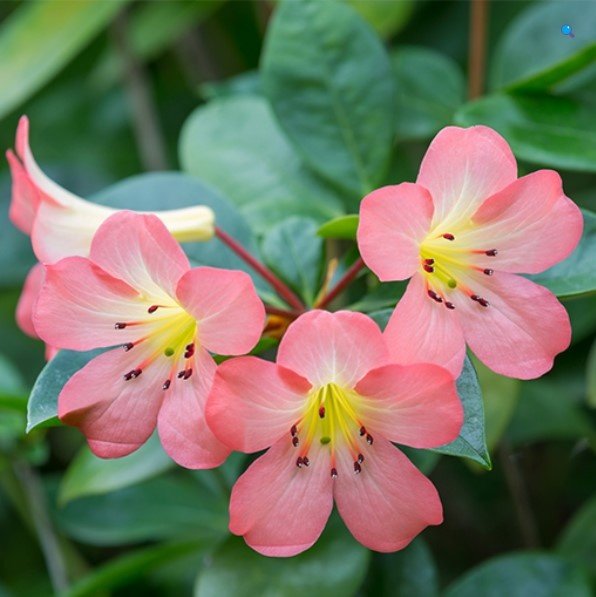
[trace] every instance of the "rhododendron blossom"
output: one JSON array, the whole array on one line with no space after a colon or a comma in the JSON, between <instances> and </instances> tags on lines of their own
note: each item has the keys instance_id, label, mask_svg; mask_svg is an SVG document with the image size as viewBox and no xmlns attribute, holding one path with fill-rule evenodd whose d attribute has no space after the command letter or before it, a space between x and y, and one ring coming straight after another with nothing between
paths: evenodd
<instances>
[{"instance_id":1,"label":"rhododendron blossom","mask_svg":"<svg viewBox=\"0 0 596 597\"><path fill-rule=\"evenodd\" d=\"M436 447L454 440L460 432L463 414L452 376L444 369L430 363L406 366L391 364L381 331L373 321L363 314L342 311L334 313L315 310L303 315L290 325L280 344L276 364L253 357L232 358L218 367L215 382L207 403L207 421L216 435L231 448L249 453L272 447L252 464L233 487L230 508L230 531L243 537L252 548L268 556L292 556L310 547L321 534L335 501L343 520L358 541L377 551L393 551L405 547L424 527L442 523L442 506L435 487L391 442L422 448Z\"/></svg>"},{"instance_id":2,"label":"rhododendron blossom","mask_svg":"<svg viewBox=\"0 0 596 597\"><path fill-rule=\"evenodd\" d=\"M63 188L47 177L38 166L31 152L28 137L29 125L27 117L22 117L19 123L16 139L16 154L9 150L7 156L12 176L12 198L9 215L14 225L30 236L35 254L41 262L51 263L64 257L76 255L87 256L93 236L101 223L118 210L86 201ZM153 212L165 225L173 236L180 241L199 241L211 239L214 234L214 213L209 207L199 205L187 208Z\"/></svg>"},{"instance_id":3,"label":"rhododendron blossom","mask_svg":"<svg viewBox=\"0 0 596 597\"><path fill-rule=\"evenodd\" d=\"M46 267L46 277L35 307L33 322L39 336L53 346L81 351L102 347L116 347L97 356L71 377L62 390L58 402L58 415L63 422L79 427L86 436L93 452L102 457L120 457L132 452L146 441L157 425L161 441L168 454L181 465L193 468L217 466L230 452L210 431L204 420L204 405L216 368L210 352L238 355L248 352L258 342L264 323L264 308L248 275L242 272L203 267L191 269L185 254L157 217L123 211L111 216L99 228L92 242L89 258L69 257Z\"/></svg>"},{"instance_id":4,"label":"rhododendron blossom","mask_svg":"<svg viewBox=\"0 0 596 597\"><path fill-rule=\"evenodd\" d=\"M385 334L393 357L397 362L435 362L447 367L456 374L462 369L466 343L485 364L498 373L524 379L537 377L551 369L555 355L568 348L572 331L566 311L550 291L519 275L541 272L566 258L580 241L583 223L580 209L564 194L559 174L550 170L540 170L518 179L516 161L506 141L489 127L476 126L469 128L447 127L436 136L424 157L416 183L404 183L379 189L369 194L361 204L358 243L364 261L382 281L411 279L387 326Z\"/></svg>"}]
</instances>

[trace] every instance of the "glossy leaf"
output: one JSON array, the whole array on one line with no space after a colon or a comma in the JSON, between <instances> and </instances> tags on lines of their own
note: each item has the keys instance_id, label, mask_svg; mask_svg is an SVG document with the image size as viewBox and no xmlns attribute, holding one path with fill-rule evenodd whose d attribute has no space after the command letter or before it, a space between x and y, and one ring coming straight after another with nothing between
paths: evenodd
<instances>
[{"instance_id":1,"label":"glossy leaf","mask_svg":"<svg viewBox=\"0 0 596 597\"><path fill-rule=\"evenodd\" d=\"M503 135L509 143L517 157L532 163L557 168L590 172L596 172L596 121L593 117L594 107L585 100L544 95L522 96L492 95L464 105L455 115L456 123L463 126L482 124L490 126Z\"/></svg>"},{"instance_id":2,"label":"glossy leaf","mask_svg":"<svg viewBox=\"0 0 596 597\"><path fill-rule=\"evenodd\" d=\"M588 597L592 594L588 580L583 572L565 559L545 553L518 553L492 559L476 567L450 585L445 593L445 597L501 597L505 594L509 597L555 597L559 596Z\"/></svg>"},{"instance_id":3,"label":"glossy leaf","mask_svg":"<svg viewBox=\"0 0 596 597\"><path fill-rule=\"evenodd\" d=\"M476 372L469 358L466 357L462 372L457 380L457 389L464 408L464 423L458 438L449 444L432 450L439 453L468 458L481 464L484 468L491 469L492 466L486 443L484 413L482 394Z\"/></svg>"},{"instance_id":4,"label":"glossy leaf","mask_svg":"<svg viewBox=\"0 0 596 597\"><path fill-rule=\"evenodd\" d=\"M381 42L372 29L349 7L333 0L323 2L306 0L299 2L283 2L278 8L268 30L262 62L263 88L283 129L309 165L323 176L352 194L354 204L380 183L388 166L392 142L395 111L395 91L390 62Z\"/></svg>"},{"instance_id":5,"label":"glossy leaf","mask_svg":"<svg viewBox=\"0 0 596 597\"><path fill-rule=\"evenodd\" d=\"M155 433L149 440L136 451L129 455L118 459L102 459L94 455L87 446L82 447L66 471L61 482L58 495L58 502L63 505L70 501L86 496L104 494L136 484L156 476L173 467L174 463L163 451L158 437Z\"/></svg>"},{"instance_id":6,"label":"glossy leaf","mask_svg":"<svg viewBox=\"0 0 596 597\"><path fill-rule=\"evenodd\" d=\"M195 110L186 122L181 133L179 150L182 167L185 171L211 184L237 205L257 233L262 233L285 218L288 214L311 217L320 223L342 213L343 209L337 194L304 166L301 159L280 130L265 99L255 96L243 95L217 100Z\"/></svg>"},{"instance_id":7,"label":"glossy leaf","mask_svg":"<svg viewBox=\"0 0 596 597\"><path fill-rule=\"evenodd\" d=\"M365 575L370 552L357 543L349 534L340 521L336 519L328 524L321 537L314 546L307 551L292 558L274 558L262 556L248 547L241 538L231 538L214 553L210 562L199 574L195 587L195 597L218 597L222 595L233 595L237 597L252 597L256 595L282 595L286 597L300 597L308 593L341 595L347 597L355 594Z\"/></svg>"},{"instance_id":8,"label":"glossy leaf","mask_svg":"<svg viewBox=\"0 0 596 597\"><path fill-rule=\"evenodd\" d=\"M86 497L70 502L65 506L56 508L55 515L58 526L68 535L78 541L94 545L121 545L146 541L182 538L220 540L227 534L227 501L190 477L172 475L157 478L107 494Z\"/></svg>"},{"instance_id":9,"label":"glossy leaf","mask_svg":"<svg viewBox=\"0 0 596 597\"><path fill-rule=\"evenodd\" d=\"M560 554L585 567L595 579L596 577L596 559L593 557L596 552L596 497L594 497L587 502L571 520L566 527L558 541L556 550Z\"/></svg>"},{"instance_id":10,"label":"glossy leaf","mask_svg":"<svg viewBox=\"0 0 596 597\"><path fill-rule=\"evenodd\" d=\"M414 9L414 0L401 0L397 2L388 2L385 0L346 0L348 4L354 8L378 33L381 37L386 38L396 34L404 28L408 21Z\"/></svg>"},{"instance_id":11,"label":"glossy leaf","mask_svg":"<svg viewBox=\"0 0 596 597\"><path fill-rule=\"evenodd\" d=\"M27 416L27 432L39 427L44 427L60 425L57 415L57 409L58 397L67 380L96 356L102 353L104 348L85 352L79 352L62 350L44 367L36 381L29 398Z\"/></svg>"},{"instance_id":12,"label":"glossy leaf","mask_svg":"<svg viewBox=\"0 0 596 597\"><path fill-rule=\"evenodd\" d=\"M359 218L358 214L349 214L344 216L340 216L324 223L317 231L320 237L327 238L351 240L355 240L358 226Z\"/></svg>"},{"instance_id":13,"label":"glossy leaf","mask_svg":"<svg viewBox=\"0 0 596 597\"><path fill-rule=\"evenodd\" d=\"M111 21L127 0L114 0L107 2L100 0L91 0L61 3L58 11L55 3L38 0L21 4L4 22L0 31L0 87L3 91L0 97L0 117L4 116L27 99L52 78L67 64Z\"/></svg>"},{"instance_id":14,"label":"glossy leaf","mask_svg":"<svg viewBox=\"0 0 596 597\"><path fill-rule=\"evenodd\" d=\"M271 229L264 237L262 251L266 263L285 281L298 291L307 304L312 305L319 287L323 257L323 240L317 236L317 225L313 220L296 217L290 217Z\"/></svg>"},{"instance_id":15,"label":"glossy leaf","mask_svg":"<svg viewBox=\"0 0 596 597\"><path fill-rule=\"evenodd\" d=\"M444 54L422 47L405 47L397 48L391 56L397 91L396 133L399 140L432 138L441 128L452 123L453 116L464 100L465 88L464 77L458 65Z\"/></svg>"},{"instance_id":16,"label":"glossy leaf","mask_svg":"<svg viewBox=\"0 0 596 597\"><path fill-rule=\"evenodd\" d=\"M569 258L546 271L530 277L536 282L547 287L558 296L571 296L591 292L596 292L596 245L596 214L582 209L584 218L584 230L579 245Z\"/></svg>"},{"instance_id":17,"label":"glossy leaf","mask_svg":"<svg viewBox=\"0 0 596 597\"><path fill-rule=\"evenodd\" d=\"M594 3L575 0L565 0L565 2L548 2L532 5L510 24L498 45L493 64L491 80L493 88L505 88L509 90L532 90L547 89L576 73L596 60L596 43L593 32L596 28L596 7ZM562 24L572 24L573 38L561 32Z\"/></svg>"}]
</instances>

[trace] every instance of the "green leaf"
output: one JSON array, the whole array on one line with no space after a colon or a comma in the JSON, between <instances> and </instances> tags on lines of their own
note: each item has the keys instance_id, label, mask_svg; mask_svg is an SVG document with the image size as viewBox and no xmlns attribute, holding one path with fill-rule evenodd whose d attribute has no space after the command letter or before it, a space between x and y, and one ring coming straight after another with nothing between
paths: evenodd
<instances>
[{"instance_id":1,"label":"green leaf","mask_svg":"<svg viewBox=\"0 0 596 597\"><path fill-rule=\"evenodd\" d=\"M351 240L356 240L356 236L359 220L358 214L349 214L344 216L340 216L326 222L318 229L317 234L323 238L327 238Z\"/></svg>"},{"instance_id":2,"label":"green leaf","mask_svg":"<svg viewBox=\"0 0 596 597\"><path fill-rule=\"evenodd\" d=\"M495 558L481 564L450 585L445 593L445 597L501 597L505 594L509 597L557 597L561 596L578 597L589 597L593 594L585 574L571 563L559 557L544 553L518 553Z\"/></svg>"},{"instance_id":3,"label":"green leaf","mask_svg":"<svg viewBox=\"0 0 596 597\"><path fill-rule=\"evenodd\" d=\"M368 315L376 322L379 327L383 330L385 329L392 314L393 314L394 308L388 308L386 309L382 309L370 312Z\"/></svg>"},{"instance_id":4,"label":"green leaf","mask_svg":"<svg viewBox=\"0 0 596 597\"><path fill-rule=\"evenodd\" d=\"M64 507L56 509L54 514L58 525L67 535L81 542L96 545L121 545L146 541L182 538L220 540L227 535L227 501L219 494L214 493L204 484L200 484L190 476L171 475L157 478L107 494L86 497L70 502Z\"/></svg>"},{"instance_id":5,"label":"green leaf","mask_svg":"<svg viewBox=\"0 0 596 597\"><path fill-rule=\"evenodd\" d=\"M401 0L397 2L389 2L386 0L347 0L347 3L359 13L377 32L382 38L388 38L402 30L407 23L413 11L414 5L413 0Z\"/></svg>"},{"instance_id":6,"label":"green leaf","mask_svg":"<svg viewBox=\"0 0 596 597\"><path fill-rule=\"evenodd\" d=\"M264 237L262 251L265 261L284 281L288 283L298 292L308 305L312 305L319 287L323 257L323 240L317 236L317 223L309 219L297 217L291 217L273 227Z\"/></svg>"},{"instance_id":7,"label":"green leaf","mask_svg":"<svg viewBox=\"0 0 596 597\"><path fill-rule=\"evenodd\" d=\"M185 123L181 134L179 147L180 161L185 171L204 180L220 190L239 207L257 234L264 233L273 225L285 219L290 214L310 217L321 223L342 213L342 204L336 193L305 167L300 158L281 132L265 99L257 96L243 95L223 98L196 109Z\"/></svg>"},{"instance_id":8,"label":"green leaf","mask_svg":"<svg viewBox=\"0 0 596 597\"><path fill-rule=\"evenodd\" d=\"M444 54L422 47L402 47L393 52L391 56L397 91L396 130L397 137L401 140L430 138L442 128L450 124L456 111L464 101L465 91L465 83L463 75L458 65Z\"/></svg>"},{"instance_id":9,"label":"green leaf","mask_svg":"<svg viewBox=\"0 0 596 597\"><path fill-rule=\"evenodd\" d=\"M268 30L262 62L263 86L282 127L308 164L323 176L352 194L354 208L363 195L380 184L389 164L395 116L395 91L390 62L381 41L370 27L349 7L333 0L323 2L305 0L284 2L278 8Z\"/></svg>"},{"instance_id":10,"label":"green leaf","mask_svg":"<svg viewBox=\"0 0 596 597\"><path fill-rule=\"evenodd\" d=\"M594 107L585 100L544 95L528 96L520 96L492 95L464 105L455 115L455 123L465 126L480 124L491 126L504 136L510 144L517 157L532 163L558 168L596 173L596 121L593 117Z\"/></svg>"},{"instance_id":11,"label":"green leaf","mask_svg":"<svg viewBox=\"0 0 596 597\"><path fill-rule=\"evenodd\" d=\"M206 19L222 4L221 0L182 1L178 0L170 0L166 2L153 2L139 6L131 13L129 26L127 32L127 38L132 54L142 61L148 61L157 57L180 38L184 33ZM117 83L124 69L122 59L113 46L109 46L100 58L90 77L91 84L98 88L104 89Z\"/></svg>"},{"instance_id":12,"label":"green leaf","mask_svg":"<svg viewBox=\"0 0 596 597\"><path fill-rule=\"evenodd\" d=\"M89 495L100 495L130 486L154 477L173 467L174 463L163 451L158 437L155 433L147 442L132 454L118 459L102 459L94 455L87 446L82 447L66 471L61 481L58 494L58 503L63 505L70 501Z\"/></svg>"},{"instance_id":13,"label":"green leaf","mask_svg":"<svg viewBox=\"0 0 596 597\"><path fill-rule=\"evenodd\" d=\"M565 528L557 544L556 551L561 555L585 567L596 580L596 559L593 557L596 552L596 497L594 497L587 502L571 520Z\"/></svg>"},{"instance_id":14,"label":"green leaf","mask_svg":"<svg viewBox=\"0 0 596 597\"><path fill-rule=\"evenodd\" d=\"M592 345L588 357L586 377L587 391L586 390L588 404L592 407L596 409L596 339Z\"/></svg>"},{"instance_id":15,"label":"green leaf","mask_svg":"<svg viewBox=\"0 0 596 597\"><path fill-rule=\"evenodd\" d=\"M0 98L0 117L4 116L24 102L54 76L92 40L112 19L127 0L114 0L107 2L100 0L88 0L76 2L57 3L38 0L21 4L4 22L0 30L0 87L2 91Z\"/></svg>"},{"instance_id":16,"label":"green leaf","mask_svg":"<svg viewBox=\"0 0 596 597\"><path fill-rule=\"evenodd\" d=\"M355 594L365 576L370 553L354 540L339 521L333 517L317 543L307 551L292 558L274 558L262 556L248 547L241 538L231 538L214 553L210 562L199 573L195 587L195 596L200 597L219 597L223 595L233 595L237 597L269 596L302 597L306 594L351 596Z\"/></svg>"},{"instance_id":17,"label":"green leaf","mask_svg":"<svg viewBox=\"0 0 596 597\"><path fill-rule=\"evenodd\" d=\"M262 94L260 73L255 70L253 71L247 71L240 74L221 81L210 81L203 83L200 87L200 94L204 99L209 100L239 95L257 96Z\"/></svg>"},{"instance_id":18,"label":"green leaf","mask_svg":"<svg viewBox=\"0 0 596 597\"><path fill-rule=\"evenodd\" d=\"M20 413L26 412L27 404L27 396L28 392L26 388L25 383L20 373L11 362L4 356L0 353L0 409L14 410Z\"/></svg>"},{"instance_id":19,"label":"green leaf","mask_svg":"<svg viewBox=\"0 0 596 597\"><path fill-rule=\"evenodd\" d=\"M596 60L596 43L593 33L596 28L596 5L590 2L567 0L563 2L548 2L532 5L514 20L508 28L498 45L494 59L491 79L493 88L505 88L509 90L537 90L546 89L578 72ZM561 34L561 25L571 23L575 38Z\"/></svg>"},{"instance_id":20,"label":"green leaf","mask_svg":"<svg viewBox=\"0 0 596 597\"><path fill-rule=\"evenodd\" d=\"M390 554L375 554L369 575L370 583L366 594L378 597L439 597L439 585L438 572L431 552L426 543L419 536L404 549L398 552Z\"/></svg>"},{"instance_id":21,"label":"green leaf","mask_svg":"<svg viewBox=\"0 0 596 597\"><path fill-rule=\"evenodd\" d=\"M457 390L464 408L464 422L459 437L449 444L432 450L439 453L468 458L479 463L486 469L491 469L492 466L486 443L484 413L482 394L476 372L469 358L466 357L462 372L457 380Z\"/></svg>"},{"instance_id":22,"label":"green leaf","mask_svg":"<svg viewBox=\"0 0 596 597\"><path fill-rule=\"evenodd\" d=\"M57 415L57 407L58 397L63 387L70 378L96 356L102 353L105 349L97 349L92 351L80 352L62 350L44 367L34 385L28 402L27 419L27 433L38 427L44 427L60 425Z\"/></svg>"},{"instance_id":23,"label":"green leaf","mask_svg":"<svg viewBox=\"0 0 596 597\"><path fill-rule=\"evenodd\" d=\"M575 250L567 259L542 273L529 277L536 282L548 288L558 296L571 296L596 291L596 251L596 214L582 209L584 220L584 229L582 237L578 246Z\"/></svg>"},{"instance_id":24,"label":"green leaf","mask_svg":"<svg viewBox=\"0 0 596 597\"><path fill-rule=\"evenodd\" d=\"M102 594L107 590L130 585L131 581L141 578L147 574L178 559L186 557L192 554L199 554L211 545L209 541L188 541L184 542L166 543L134 551L113 559L95 569L68 589L63 597L79 597L94 596L98 594Z\"/></svg>"}]
</instances>

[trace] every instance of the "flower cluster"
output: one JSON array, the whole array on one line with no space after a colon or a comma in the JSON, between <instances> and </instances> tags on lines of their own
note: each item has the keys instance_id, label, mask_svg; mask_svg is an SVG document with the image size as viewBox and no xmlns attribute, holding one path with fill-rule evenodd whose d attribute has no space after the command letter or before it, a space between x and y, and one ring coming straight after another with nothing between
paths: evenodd
<instances>
[{"instance_id":1,"label":"flower cluster","mask_svg":"<svg viewBox=\"0 0 596 597\"><path fill-rule=\"evenodd\" d=\"M138 449L157 430L164 449L180 466L207 469L221 465L232 450L250 453L268 450L252 462L233 487L230 504L230 528L258 552L272 556L292 556L312 546L321 533L334 505L356 539L367 547L383 552L402 549L427 526L442 523L442 506L435 487L393 443L418 448L437 448L457 439L465 417L454 381L462 370L466 344L495 372L523 379L541 376L570 342L570 324L565 310L550 292L518 274L539 273L567 257L578 243L582 229L581 211L564 195L558 173L542 170L518 179L515 159L503 138L487 127L446 128L437 135L423 161L417 181L377 189L362 200L357 241L364 263L383 281L411 279L384 332L365 314L347 311L303 310L282 311L295 320L283 328L275 362L247 355L262 337L267 313L248 273L208 267L191 267L178 241L206 241L215 233L213 212L205 207L149 213L110 209L78 198L48 179L35 163L28 145L28 121L20 120L15 151L7 153L14 180L10 219L30 237L39 263L29 275L17 310L17 321L25 332L45 340L49 357L57 350L105 349L68 380L59 395L58 414L62 422L80 428L96 456L118 458ZM215 355L235 357L216 364ZM273 286L284 297L283 282Z\"/></svg>"}]
</instances>

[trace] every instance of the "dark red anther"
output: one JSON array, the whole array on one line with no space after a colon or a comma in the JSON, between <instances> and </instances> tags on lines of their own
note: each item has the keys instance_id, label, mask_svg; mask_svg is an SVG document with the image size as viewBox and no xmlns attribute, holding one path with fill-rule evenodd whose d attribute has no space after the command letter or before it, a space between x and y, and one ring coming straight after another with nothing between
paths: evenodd
<instances>
[{"instance_id":1,"label":"dark red anther","mask_svg":"<svg viewBox=\"0 0 596 597\"><path fill-rule=\"evenodd\" d=\"M452 303L448 301L445 301L445 305L448 309L452 310L455 309L455 305Z\"/></svg>"},{"instance_id":2,"label":"dark red anther","mask_svg":"<svg viewBox=\"0 0 596 597\"><path fill-rule=\"evenodd\" d=\"M360 473L362 469L361 468L361 464L360 466L359 462L354 462L354 470L355 474L359 474Z\"/></svg>"},{"instance_id":3,"label":"dark red anther","mask_svg":"<svg viewBox=\"0 0 596 597\"><path fill-rule=\"evenodd\" d=\"M423 266L423 268L426 272L431 273L435 272L434 271L434 269L432 266L425 263Z\"/></svg>"},{"instance_id":4,"label":"dark red anther","mask_svg":"<svg viewBox=\"0 0 596 597\"><path fill-rule=\"evenodd\" d=\"M425 259L424 262L428 265L433 265L435 261L433 258L428 258L430 259Z\"/></svg>"},{"instance_id":5,"label":"dark red anther","mask_svg":"<svg viewBox=\"0 0 596 597\"><path fill-rule=\"evenodd\" d=\"M154 313L159 307L158 305L153 305L149 307L147 311L148 311L149 315L150 314Z\"/></svg>"},{"instance_id":6,"label":"dark red anther","mask_svg":"<svg viewBox=\"0 0 596 597\"><path fill-rule=\"evenodd\" d=\"M184 355L185 358L191 358L194 354L195 350L194 343L191 343L185 347L185 351L186 351Z\"/></svg>"},{"instance_id":7,"label":"dark red anther","mask_svg":"<svg viewBox=\"0 0 596 597\"><path fill-rule=\"evenodd\" d=\"M168 390L171 384L171 380L168 379L163 383L162 388L164 390Z\"/></svg>"},{"instance_id":8,"label":"dark red anther","mask_svg":"<svg viewBox=\"0 0 596 597\"><path fill-rule=\"evenodd\" d=\"M184 371L183 379L186 380L190 378L194 369L190 368Z\"/></svg>"},{"instance_id":9,"label":"dark red anther","mask_svg":"<svg viewBox=\"0 0 596 597\"><path fill-rule=\"evenodd\" d=\"M372 445L374 440L372 436L373 435L367 434L366 436L366 440L369 445Z\"/></svg>"},{"instance_id":10,"label":"dark red anther","mask_svg":"<svg viewBox=\"0 0 596 597\"><path fill-rule=\"evenodd\" d=\"M489 306L489 302L487 300L483 298L479 298L477 302L484 307L488 307Z\"/></svg>"},{"instance_id":11,"label":"dark red anther","mask_svg":"<svg viewBox=\"0 0 596 597\"><path fill-rule=\"evenodd\" d=\"M290 432L292 437L296 436L297 432L297 426L295 425L294 424L291 428Z\"/></svg>"},{"instance_id":12,"label":"dark red anther","mask_svg":"<svg viewBox=\"0 0 596 597\"><path fill-rule=\"evenodd\" d=\"M359 429L359 434L361 437L365 435L366 434L366 430L364 426L361 426L360 431Z\"/></svg>"},{"instance_id":13,"label":"dark red anther","mask_svg":"<svg viewBox=\"0 0 596 597\"><path fill-rule=\"evenodd\" d=\"M134 346L135 345L131 342L130 342L128 343L127 343L122 346L125 351L127 352L133 348Z\"/></svg>"},{"instance_id":14,"label":"dark red anther","mask_svg":"<svg viewBox=\"0 0 596 597\"><path fill-rule=\"evenodd\" d=\"M294 436L292 440L292 443L294 447L297 447L299 444L299 438L296 436Z\"/></svg>"},{"instance_id":15,"label":"dark red anther","mask_svg":"<svg viewBox=\"0 0 596 597\"><path fill-rule=\"evenodd\" d=\"M127 373L123 376L126 381L139 377L142 374L142 370L139 368L135 369L134 369Z\"/></svg>"},{"instance_id":16,"label":"dark red anther","mask_svg":"<svg viewBox=\"0 0 596 597\"><path fill-rule=\"evenodd\" d=\"M478 295L474 294L470 296L471 300L476 301L477 301L481 298Z\"/></svg>"},{"instance_id":17,"label":"dark red anther","mask_svg":"<svg viewBox=\"0 0 596 597\"><path fill-rule=\"evenodd\" d=\"M336 478L338 477L338 473L336 469L337 468L332 468L331 471L331 478L335 479Z\"/></svg>"},{"instance_id":18,"label":"dark red anther","mask_svg":"<svg viewBox=\"0 0 596 597\"><path fill-rule=\"evenodd\" d=\"M319 416L322 420L325 416L325 407L323 406L322 405L319 409Z\"/></svg>"},{"instance_id":19,"label":"dark red anther","mask_svg":"<svg viewBox=\"0 0 596 597\"><path fill-rule=\"evenodd\" d=\"M177 377L178 379L182 379L184 376L186 372L185 370L178 372Z\"/></svg>"},{"instance_id":20,"label":"dark red anther","mask_svg":"<svg viewBox=\"0 0 596 597\"><path fill-rule=\"evenodd\" d=\"M299 468L301 468L304 463L303 459L302 457L298 457L296 461L296 466Z\"/></svg>"},{"instance_id":21,"label":"dark red anther","mask_svg":"<svg viewBox=\"0 0 596 597\"><path fill-rule=\"evenodd\" d=\"M498 254L498 250L496 249L493 249L485 251L485 254L492 257L497 255Z\"/></svg>"},{"instance_id":22,"label":"dark red anther","mask_svg":"<svg viewBox=\"0 0 596 597\"><path fill-rule=\"evenodd\" d=\"M358 463L362 464L364 460L364 456L362 454L358 454L358 459L357 457Z\"/></svg>"},{"instance_id":23,"label":"dark red anther","mask_svg":"<svg viewBox=\"0 0 596 597\"><path fill-rule=\"evenodd\" d=\"M122 322L117 322L114 327L119 330L124 329L126 328L127 324Z\"/></svg>"},{"instance_id":24,"label":"dark red anther","mask_svg":"<svg viewBox=\"0 0 596 597\"><path fill-rule=\"evenodd\" d=\"M455 240L455 236L453 234L449 233L446 233L442 235L444 239L451 241Z\"/></svg>"},{"instance_id":25,"label":"dark red anther","mask_svg":"<svg viewBox=\"0 0 596 597\"><path fill-rule=\"evenodd\" d=\"M489 268L487 268L483 270L483 273L488 276L492 276L494 274L494 270Z\"/></svg>"},{"instance_id":26,"label":"dark red anther","mask_svg":"<svg viewBox=\"0 0 596 597\"><path fill-rule=\"evenodd\" d=\"M432 290L429 289L427 292L428 292L429 297L436 301L436 302L441 303L443 302L443 299Z\"/></svg>"},{"instance_id":27,"label":"dark red anther","mask_svg":"<svg viewBox=\"0 0 596 597\"><path fill-rule=\"evenodd\" d=\"M307 456L304 456L302 459L303 464L307 467L310 465L310 462Z\"/></svg>"}]
</instances>

